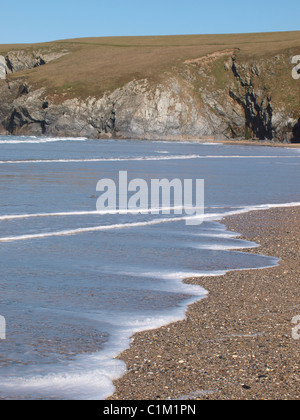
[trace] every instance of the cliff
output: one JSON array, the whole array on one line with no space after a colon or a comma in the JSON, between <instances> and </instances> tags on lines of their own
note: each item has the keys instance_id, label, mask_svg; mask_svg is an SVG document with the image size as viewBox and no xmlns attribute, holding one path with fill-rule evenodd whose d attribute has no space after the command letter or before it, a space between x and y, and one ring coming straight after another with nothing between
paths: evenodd
<instances>
[{"instance_id":1,"label":"cliff","mask_svg":"<svg viewBox=\"0 0 300 420\"><path fill-rule=\"evenodd\" d=\"M185 40L176 51L173 43L164 49L169 56L169 63L163 61L161 45L130 45L126 57L118 44L115 48L115 40L108 45L88 43L89 48L74 48L74 42L9 50L0 57L0 127L0 133L25 135L70 136L158 139L176 139L214 137L219 138L253 138L283 141L289 141L300 113L300 81L292 77L293 58L300 50L299 32L294 34L288 41L283 41L277 33L278 46L265 47L268 53L253 54L245 48L246 41L230 39L222 45L215 41L213 48L202 41L201 49L197 43ZM131 62L133 57L140 59L139 54L147 52L151 55L154 70L150 71L139 62ZM112 62L118 59L118 52L124 64L108 68ZM78 59L86 54L88 49L89 60L83 63ZM103 58L96 54L106 52L105 68ZM153 57L158 60L157 56L161 58L156 68ZM275 42L267 37L265 43ZM133 71L135 64L138 71Z\"/></svg>"}]
</instances>

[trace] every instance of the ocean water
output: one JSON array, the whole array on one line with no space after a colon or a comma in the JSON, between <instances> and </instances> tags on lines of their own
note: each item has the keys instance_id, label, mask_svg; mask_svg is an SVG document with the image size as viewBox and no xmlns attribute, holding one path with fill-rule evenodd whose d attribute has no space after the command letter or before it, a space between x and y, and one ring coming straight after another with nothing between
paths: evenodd
<instances>
[{"instance_id":1,"label":"ocean water","mask_svg":"<svg viewBox=\"0 0 300 420\"><path fill-rule=\"evenodd\" d=\"M63 139L1 136L0 141L0 288L0 314L6 318L6 340L0 340L0 398L13 399L104 399L114 392L112 381L125 373L126 367L123 362L114 358L130 344L130 338L135 332L160 326L184 318L187 305L207 296L207 291L199 287L184 284L182 279L194 276L215 276L230 270L269 267L279 263L275 258L243 253L243 249L258 245L238 239L238 232L227 232L221 220L226 215L281 206L293 206L300 202L300 152L295 149L195 143L89 140L83 138ZM147 181L158 178L205 179L205 212L203 224L197 226L187 226L182 216L174 215L152 214L131 215L108 212L96 215L97 183L102 178L118 179L119 171L127 171L130 179L141 178Z\"/></svg>"}]
</instances>

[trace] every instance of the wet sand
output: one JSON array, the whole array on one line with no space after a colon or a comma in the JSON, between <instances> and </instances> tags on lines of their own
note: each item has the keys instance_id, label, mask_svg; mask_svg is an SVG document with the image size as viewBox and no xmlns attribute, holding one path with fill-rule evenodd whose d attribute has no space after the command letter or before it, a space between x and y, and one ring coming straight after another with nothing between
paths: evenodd
<instances>
[{"instance_id":1,"label":"wet sand","mask_svg":"<svg viewBox=\"0 0 300 420\"><path fill-rule=\"evenodd\" d=\"M216 143L229 145L244 146L253 146L272 147L287 148L291 148L300 149L300 139L298 143L290 142L282 142L269 140L249 139L242 138L234 139L229 139L225 138L221 139L217 138L214 136L207 136L199 138L200 137L182 136L159 137L155 138L154 137L144 138L135 138L129 139L126 137L118 137L118 136L114 139L122 140L143 141L160 142L165 141L174 142L184 142L199 143L203 144ZM112 138L112 135L103 135L102 139Z\"/></svg>"},{"instance_id":2,"label":"wet sand","mask_svg":"<svg viewBox=\"0 0 300 420\"><path fill-rule=\"evenodd\" d=\"M236 140L236 142L233 138L233 140L213 140L213 142L218 143L230 145L254 146L274 147L285 148L292 148L299 149L300 147L300 143L285 143L268 141L252 140Z\"/></svg>"},{"instance_id":3,"label":"wet sand","mask_svg":"<svg viewBox=\"0 0 300 420\"><path fill-rule=\"evenodd\" d=\"M128 372L124 377L115 382L116 392L109 400L161 400L168 399L223 400L300 399L300 341L292 338L292 318L300 314L300 267L299 260L300 238L300 207L260 211L227 218L223 220L229 230L241 233L243 238L258 243L262 247L241 251L273 256L281 259L278 267L257 270L235 271L219 277L190 279L186 282L200 285L209 291L209 297L188 307L185 320L154 330L143 332L135 335L131 347L118 357L127 363Z\"/></svg>"}]
</instances>

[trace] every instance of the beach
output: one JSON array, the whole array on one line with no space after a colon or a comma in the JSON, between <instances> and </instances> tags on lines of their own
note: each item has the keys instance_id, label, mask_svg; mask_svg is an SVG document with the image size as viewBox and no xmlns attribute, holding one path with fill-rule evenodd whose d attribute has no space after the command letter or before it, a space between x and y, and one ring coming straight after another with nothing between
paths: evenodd
<instances>
[{"instance_id":1,"label":"beach","mask_svg":"<svg viewBox=\"0 0 300 420\"><path fill-rule=\"evenodd\" d=\"M299 149L188 142L151 142L32 137L0 137L1 155L0 170L2 190L0 251L1 281L1 315L6 319L6 339L1 341L1 362L0 395L1 399L107 399L115 393L113 382L119 378L114 398L127 399L230 398L239 396L265 398L272 394L277 380L279 393L284 388L272 369L289 379L287 393L297 394L290 385L296 357L290 347L299 343L292 339L292 318L297 315L297 275L289 277L290 267L295 271L298 246L299 164ZM97 204L101 195L97 188L99 182L108 179L120 190L120 172L128 172L128 181L141 180L150 188L153 179L205 180L205 216L202 224L194 226L186 224L194 214L174 214L173 199L164 205L170 214L124 213L104 209L98 215ZM283 334L287 337L281 346L290 346L280 369L272 361L283 357L275 344ZM287 251L292 254L282 275L277 258L285 260ZM131 351L124 353L134 337ZM257 381L268 389L257 389ZM133 200L127 184L129 202ZM252 242L237 238L241 234ZM266 266L276 268L258 271ZM291 282L285 290L285 281ZM228 233L222 221L228 225Z\"/></svg>"},{"instance_id":2,"label":"beach","mask_svg":"<svg viewBox=\"0 0 300 420\"><path fill-rule=\"evenodd\" d=\"M240 233L242 238L257 243L260 247L240 251L271 256L280 259L278 267L254 270L232 271L223 276L188 279L186 282L199 285L209 292L208 297L190 306L186 313L186 319L161 328L136 334L129 349L122 353L118 358L126 362L128 372L120 379L115 382L116 391L109 400L163 400L167 399L212 400L270 400L279 399L290 400L299 398L300 362L300 341L293 339L292 330L295 326L292 322L293 317L300 315L300 269L298 260L300 240L300 207L289 207L252 212L222 219L228 230Z\"/></svg>"}]
</instances>

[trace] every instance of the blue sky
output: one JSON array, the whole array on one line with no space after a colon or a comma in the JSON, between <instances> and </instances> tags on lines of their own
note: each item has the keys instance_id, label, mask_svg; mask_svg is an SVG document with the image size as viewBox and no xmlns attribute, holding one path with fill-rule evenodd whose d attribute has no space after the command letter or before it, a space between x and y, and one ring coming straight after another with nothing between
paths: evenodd
<instances>
[{"instance_id":1,"label":"blue sky","mask_svg":"<svg viewBox=\"0 0 300 420\"><path fill-rule=\"evenodd\" d=\"M12 2L1 2L0 44L7 43L22 43L43 42L61 39L84 37L111 36L160 35L193 34L227 33L282 31L299 30L299 0L252 0L248 2L239 0L111 0L48 0L47 2L39 0L16 0Z\"/></svg>"}]
</instances>

